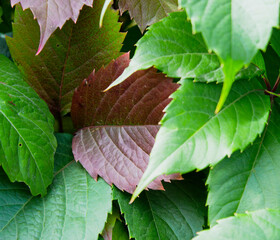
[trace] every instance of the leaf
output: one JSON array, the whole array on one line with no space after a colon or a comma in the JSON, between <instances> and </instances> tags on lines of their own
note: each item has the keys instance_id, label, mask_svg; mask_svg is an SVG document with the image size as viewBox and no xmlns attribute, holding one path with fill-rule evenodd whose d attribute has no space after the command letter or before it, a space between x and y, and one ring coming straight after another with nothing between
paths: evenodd
<instances>
[{"instance_id":1,"label":"leaf","mask_svg":"<svg viewBox=\"0 0 280 240\"><path fill-rule=\"evenodd\" d=\"M214 114L213 110L218 101L220 86L213 84L195 84L188 80L181 80L182 86L171 96L173 100L166 109L166 114L161 121L162 125L157 136L155 145L151 153L149 164L136 190L133 195L133 199L156 177L162 174L184 173L214 165L220 161L226 156L239 149L243 151L249 143L253 142L257 135L262 133L269 114L270 106L269 97L264 95L262 90L257 89L262 87L256 80L246 81L239 81L235 84L223 110L218 114Z\"/></svg>"},{"instance_id":2,"label":"leaf","mask_svg":"<svg viewBox=\"0 0 280 240\"><path fill-rule=\"evenodd\" d=\"M197 176L194 177L186 177L186 180L177 182L176 180L170 184L164 184L166 191L146 191L132 204L128 204L131 195L122 192L115 188L113 191L114 198L118 200L122 214L124 212L124 217L128 226L130 238L134 237L137 240L146 239L144 240L165 239L174 239L187 240L196 235L196 232L201 230L204 223L205 206L204 185Z\"/></svg>"},{"instance_id":3,"label":"leaf","mask_svg":"<svg viewBox=\"0 0 280 240\"><path fill-rule=\"evenodd\" d=\"M220 111L228 95L236 74L245 64L249 64L259 49L265 50L272 32L272 27L278 26L279 20L279 0L272 1L270 0L257 0L239 1L225 0L219 1L197 0L180 0L178 4L186 9L188 16L192 21L193 27L195 32L202 32L209 49L213 50L220 58L223 65L223 71L225 75L224 84L220 99L216 109L216 113Z\"/></svg>"},{"instance_id":4,"label":"leaf","mask_svg":"<svg viewBox=\"0 0 280 240\"><path fill-rule=\"evenodd\" d=\"M113 230L113 236L112 240L129 240L129 236L128 235L127 230L123 224L119 221L117 220Z\"/></svg>"},{"instance_id":5,"label":"leaf","mask_svg":"<svg viewBox=\"0 0 280 240\"><path fill-rule=\"evenodd\" d=\"M111 188L101 179L96 183L79 164L76 164L73 160L69 162L69 159L73 157L71 153L71 142L72 136L67 134L60 134L58 137L58 151L55 159L57 166L54 181L50 188L47 196L43 198L28 196L27 189L20 184L12 184L5 176L1 175L0 205L5 207L0 208L1 221L0 222L0 239L15 239L15 238L32 240L33 239L78 239L97 239L104 226L108 214L111 210L112 201Z\"/></svg>"},{"instance_id":6,"label":"leaf","mask_svg":"<svg viewBox=\"0 0 280 240\"><path fill-rule=\"evenodd\" d=\"M168 15L168 13L170 13L178 10L178 4L176 0L164 0L166 1L158 0L119 0L119 7L121 14L127 10L129 11L130 15L135 21L139 26L142 32L144 31L146 27L153 24L157 22Z\"/></svg>"},{"instance_id":7,"label":"leaf","mask_svg":"<svg viewBox=\"0 0 280 240\"><path fill-rule=\"evenodd\" d=\"M206 240L210 239L221 240L227 239L228 240L238 240L242 239L251 240L267 240L278 239L280 235L280 230L279 226L280 218L280 211L271 209L263 209L254 212L250 212L245 214L238 214L234 217L230 217L225 219L219 220L218 224L209 230L206 230L198 233L198 237L196 237L192 240Z\"/></svg>"},{"instance_id":8,"label":"leaf","mask_svg":"<svg viewBox=\"0 0 280 240\"><path fill-rule=\"evenodd\" d=\"M218 57L214 54L209 52L200 34L193 35L191 23L187 21L187 15L183 12L177 12L175 13L171 13L170 16L157 23L154 24L150 27L148 32L143 36L137 44L137 48L135 54L130 63L128 68L124 71L122 75L115 80L107 89L109 89L117 85L123 81L136 71L149 68L153 66L169 76L175 78L194 78L195 81L214 82L222 82L224 77ZM252 72L248 72L248 75L257 73L255 66L250 66L249 70L254 69L256 70Z\"/></svg>"},{"instance_id":9,"label":"leaf","mask_svg":"<svg viewBox=\"0 0 280 240\"><path fill-rule=\"evenodd\" d=\"M0 32L0 54L1 54L7 57L11 60L12 60L9 49L6 42L5 37L8 36L12 36L12 33L1 34Z\"/></svg>"},{"instance_id":10,"label":"leaf","mask_svg":"<svg viewBox=\"0 0 280 240\"><path fill-rule=\"evenodd\" d=\"M45 195L47 191L47 187L51 184L53 177L54 155L57 144L53 132L53 127L54 121L53 117L49 111L47 106L29 86L23 80L22 76L14 64L4 56L0 54L0 147L3 156L0 159L0 163L12 182L16 181L25 182L30 188L33 195Z\"/></svg>"},{"instance_id":11,"label":"leaf","mask_svg":"<svg viewBox=\"0 0 280 240\"><path fill-rule=\"evenodd\" d=\"M66 2L63 0L39 0L41 1L35 0L11 0L12 7L19 2L24 10L30 8L34 16L37 20L40 27L40 41L37 53L38 54L41 52L49 38L59 26L60 30L68 19L72 19L76 24L80 11L84 5L92 6L94 0L69 0Z\"/></svg>"},{"instance_id":12,"label":"leaf","mask_svg":"<svg viewBox=\"0 0 280 240\"><path fill-rule=\"evenodd\" d=\"M23 11L18 5L16 9L14 29L14 38L8 38L7 41L13 58L25 76L27 81L48 104L51 110L56 116L61 113L64 115L70 111L73 93L75 88L91 73L94 68L98 69L120 55L119 51L121 48L124 37L124 33L119 33L120 23L117 22L118 18L118 13L113 10L109 10L105 16L103 28L99 29L98 22L100 13L102 6L102 1L94 1L94 8L84 7L76 24L69 20L65 25L62 30L57 30L49 40L44 49L39 56L35 56L38 40L39 42L39 28L30 11Z\"/></svg>"},{"instance_id":13,"label":"leaf","mask_svg":"<svg viewBox=\"0 0 280 240\"><path fill-rule=\"evenodd\" d=\"M280 29L275 29L274 27L271 39L271 44L273 48L280 58Z\"/></svg>"},{"instance_id":14,"label":"leaf","mask_svg":"<svg viewBox=\"0 0 280 240\"><path fill-rule=\"evenodd\" d=\"M135 189L148 164L150 153L154 143L154 139L160 126L154 125L146 125L144 126L113 126L93 127L85 128L77 132L72 144L73 152L76 161L79 161L92 177L96 180L98 175L102 177L109 185L113 184L120 189L132 193ZM170 176L160 176L148 186L151 189L164 190L160 180L170 181L170 179L182 179L178 173Z\"/></svg>"},{"instance_id":15,"label":"leaf","mask_svg":"<svg viewBox=\"0 0 280 240\"><path fill-rule=\"evenodd\" d=\"M245 150L242 154L238 153L233 155L230 159L226 159L214 167L211 171L207 182L209 185L209 191L207 203L209 206L209 219L210 225L214 225L216 220L230 216L236 213L243 213L246 211L252 211L260 209L269 208L280 209L280 196L279 192L280 172L279 156L280 154L280 128L278 125L280 118L275 109L274 109L268 126L265 130L261 138L257 139L254 144Z\"/></svg>"},{"instance_id":16,"label":"leaf","mask_svg":"<svg viewBox=\"0 0 280 240\"><path fill-rule=\"evenodd\" d=\"M155 69L151 69L143 71L139 71L132 75L126 82L111 90L105 93L102 91L119 76L129 64L129 53L120 56L116 61L113 61L105 68L100 69L96 74L92 73L80 86L74 94L71 112L72 119L74 124L77 129L88 126L105 125L135 125L158 124L163 115L162 111L170 101L169 96L178 88L178 84L172 83L172 79L165 77L162 73L157 73Z\"/></svg>"},{"instance_id":17,"label":"leaf","mask_svg":"<svg viewBox=\"0 0 280 240\"><path fill-rule=\"evenodd\" d=\"M113 204L113 208L111 213L109 213L107 218L105 226L101 234L104 240L112 240L113 230L115 226L117 220L120 219L119 209L115 208Z\"/></svg>"}]
</instances>

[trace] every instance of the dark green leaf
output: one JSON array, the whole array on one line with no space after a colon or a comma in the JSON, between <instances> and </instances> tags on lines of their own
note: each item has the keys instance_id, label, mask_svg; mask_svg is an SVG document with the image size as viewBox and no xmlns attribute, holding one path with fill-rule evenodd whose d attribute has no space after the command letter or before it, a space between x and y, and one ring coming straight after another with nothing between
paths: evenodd
<instances>
[{"instance_id":1,"label":"dark green leaf","mask_svg":"<svg viewBox=\"0 0 280 240\"><path fill-rule=\"evenodd\" d=\"M57 144L53 132L54 119L44 101L41 100L32 88L26 84L17 68L12 62L2 55L0 55L0 143L4 156L0 159L0 163L12 182L16 181L25 182L30 188L33 195L41 194L45 195L47 191L47 187L51 184L53 177L54 155Z\"/></svg>"}]
</instances>

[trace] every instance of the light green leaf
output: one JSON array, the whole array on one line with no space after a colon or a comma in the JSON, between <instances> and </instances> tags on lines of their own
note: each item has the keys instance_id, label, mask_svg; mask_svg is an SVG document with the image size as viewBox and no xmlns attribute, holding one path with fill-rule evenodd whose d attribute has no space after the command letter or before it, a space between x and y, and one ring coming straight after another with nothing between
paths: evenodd
<instances>
[{"instance_id":1,"label":"light green leaf","mask_svg":"<svg viewBox=\"0 0 280 240\"><path fill-rule=\"evenodd\" d=\"M98 239L98 234L102 231L108 214L111 210L112 200L111 191L111 187L104 182L101 178L97 182L91 178L83 168L72 159L71 146L72 136L67 134L60 134L58 137L58 149L55 159L57 166L54 181L50 188L47 196L43 198L28 196L27 189L20 184L12 184L5 176L1 175L0 204L1 205L0 212L1 219L0 224L0 239L24 239L28 240L47 239L51 240L58 239L76 239L74 240ZM72 160L69 162L70 157Z\"/></svg>"},{"instance_id":2,"label":"light green leaf","mask_svg":"<svg viewBox=\"0 0 280 240\"><path fill-rule=\"evenodd\" d=\"M279 239L280 233L280 229L279 225L280 221L280 211L272 209L263 209L254 212L250 212L245 214L236 214L236 216L223 219L218 221L218 225L215 226L209 230L206 230L198 233L198 236L192 240L226 240L275 240Z\"/></svg>"},{"instance_id":3,"label":"light green leaf","mask_svg":"<svg viewBox=\"0 0 280 240\"><path fill-rule=\"evenodd\" d=\"M164 184L165 191L151 191L143 193L133 204L129 204L130 195L115 188L113 192L114 196L118 201L122 212L128 226L130 237L139 240L145 239L146 240L164 239L173 240L187 240L196 235L196 232L201 230L204 223L205 205L204 192L205 194L205 187L202 181L196 175L193 178L189 177L183 181L173 181L172 183Z\"/></svg>"},{"instance_id":4,"label":"light green leaf","mask_svg":"<svg viewBox=\"0 0 280 240\"><path fill-rule=\"evenodd\" d=\"M223 110L219 113L215 115L213 111L218 101L220 90L220 85L212 84L193 83L189 80L180 80L182 86L172 95L173 101L167 106L165 115L161 121L162 125L156 137L156 141L151 153L149 164L133 195L133 199L155 178L161 174L184 173L192 171L196 169L200 170L210 165L214 165L220 161L226 156L239 149L244 150L248 144L252 142L263 130L269 114L270 106L269 96L264 95L263 90L257 90L262 87L256 80L236 82Z\"/></svg>"},{"instance_id":5,"label":"light green leaf","mask_svg":"<svg viewBox=\"0 0 280 240\"><path fill-rule=\"evenodd\" d=\"M272 27L277 26L279 19L279 0L248 0L244 1L222 0L218 1L198 0L179 0L180 5L185 8L192 22L193 26L195 32L202 32L208 46L211 50L215 51L220 58L223 65L223 71L225 75L224 85L220 99L216 111L218 112L222 107L227 97L236 74L245 64L249 64L259 49L265 49L272 33Z\"/></svg>"},{"instance_id":6,"label":"light green leaf","mask_svg":"<svg viewBox=\"0 0 280 240\"><path fill-rule=\"evenodd\" d=\"M54 156L57 143L53 133L53 129L54 119L44 101L40 99L33 89L25 82L17 68L12 62L2 55L0 55L0 146L3 152L3 157L0 158L0 163L12 182L17 181L26 183L34 196L40 194L45 195L47 191L47 187L51 184L53 178Z\"/></svg>"},{"instance_id":7,"label":"light green leaf","mask_svg":"<svg viewBox=\"0 0 280 240\"><path fill-rule=\"evenodd\" d=\"M230 159L226 159L217 165L211 171L207 182L209 186L209 191L207 203L209 206L209 219L210 225L214 225L216 220L231 216L235 213L244 213L246 210L251 211L267 208L271 208L280 209L280 195L279 191L280 173L280 164L279 160L280 152L280 126L279 128L280 117L275 108L268 124L261 138L257 139L254 144L245 150L244 153L235 153Z\"/></svg>"},{"instance_id":8,"label":"light green leaf","mask_svg":"<svg viewBox=\"0 0 280 240\"><path fill-rule=\"evenodd\" d=\"M183 12L176 12L159 22L152 25L149 30L140 40L137 44L137 48L134 56L130 63L129 67L124 71L122 75L113 82L108 88L108 89L119 84L136 71L150 68L150 67L154 66L170 77L179 78L194 78L195 81L204 82L223 82L224 76L218 57L213 53L209 53L207 48L200 34L193 35L191 23L187 21L187 15ZM240 79L245 77L250 78L259 74L259 69L251 65L249 67L240 71L236 78Z\"/></svg>"}]
</instances>

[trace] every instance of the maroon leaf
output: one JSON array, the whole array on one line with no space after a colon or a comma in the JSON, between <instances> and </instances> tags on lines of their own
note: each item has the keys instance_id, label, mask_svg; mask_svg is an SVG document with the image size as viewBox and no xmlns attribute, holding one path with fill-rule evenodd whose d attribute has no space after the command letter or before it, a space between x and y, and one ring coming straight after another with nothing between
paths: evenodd
<instances>
[{"instance_id":1,"label":"maroon leaf","mask_svg":"<svg viewBox=\"0 0 280 240\"><path fill-rule=\"evenodd\" d=\"M41 52L44 46L51 35L58 27L61 28L69 18L76 22L78 18L80 10L82 9L83 5L92 6L94 0L66 0L68 1L62 0L11 0L11 4L14 5L18 3L21 3L23 10L30 8L34 16L37 20L40 27L40 33L41 31L39 47L37 53Z\"/></svg>"},{"instance_id":2,"label":"maroon leaf","mask_svg":"<svg viewBox=\"0 0 280 240\"><path fill-rule=\"evenodd\" d=\"M80 130L74 138L72 146L75 159L80 162L93 178L97 179L98 174L108 183L113 184L120 189L128 192L133 193L148 164L149 159L149 155L153 146L155 137L159 129L159 125L147 125L143 126L113 126L91 127ZM164 190L160 180L170 181L170 179L182 179L179 174L174 174L169 176L161 176L154 180L148 187L152 189Z\"/></svg>"},{"instance_id":3,"label":"maroon leaf","mask_svg":"<svg viewBox=\"0 0 280 240\"><path fill-rule=\"evenodd\" d=\"M163 110L170 101L169 96L177 89L178 85L172 82L172 79L166 77L152 68L147 70L138 71L121 84L104 93L103 90L107 88L124 70L129 64L129 54L127 53L118 58L117 60L112 62L105 68L99 70L96 74L92 73L89 78L84 80L80 87L75 91L73 99L71 112L73 123L77 129L88 126L107 125L137 125L158 124L163 115Z\"/></svg>"},{"instance_id":4,"label":"maroon leaf","mask_svg":"<svg viewBox=\"0 0 280 240\"><path fill-rule=\"evenodd\" d=\"M101 69L96 73L92 73L75 91L73 98L71 113L74 124L77 128L88 127L78 131L73 140L73 151L75 159L80 162L92 177L96 179L99 174L104 179L110 184L114 184L120 189L132 193L135 189L148 164L150 153L154 143L154 139L159 129L158 123L163 115L163 110L170 101L169 97L178 87L170 78L166 78L163 74L159 73L154 69L150 69L136 72L124 82L107 92L103 92L124 70L129 64L129 53L120 56L116 61L111 62L106 68ZM161 176L151 183L148 187L154 189L164 189L160 180L170 181L170 179L181 179L180 175L176 174L168 176ZM105 125L143 125L141 126L103 126Z\"/></svg>"}]
</instances>

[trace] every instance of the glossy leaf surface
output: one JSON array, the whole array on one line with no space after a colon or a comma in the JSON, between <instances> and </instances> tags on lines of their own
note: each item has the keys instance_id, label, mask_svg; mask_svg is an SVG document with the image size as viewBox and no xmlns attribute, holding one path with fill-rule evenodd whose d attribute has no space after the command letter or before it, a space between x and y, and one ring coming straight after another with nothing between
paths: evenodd
<instances>
[{"instance_id":1,"label":"glossy leaf surface","mask_svg":"<svg viewBox=\"0 0 280 240\"><path fill-rule=\"evenodd\" d=\"M51 110L56 115L69 113L71 106L72 98L74 90L94 69L98 69L120 55L119 50L121 50L124 33L119 33L120 25L118 22L118 13L112 9L108 10L105 16L103 26L100 30L98 23L99 18L102 7L102 1L95 1L92 8L88 7L84 7L76 24L69 20L61 30L57 30L49 40L44 49L39 56L35 56L38 40L39 42L39 28L30 11L23 11L18 5L15 14L15 23L13 29L14 34L12 39L7 39L8 44L13 58L18 65L20 70L24 73L26 80L48 104Z\"/></svg>"},{"instance_id":2,"label":"glossy leaf surface","mask_svg":"<svg viewBox=\"0 0 280 240\"><path fill-rule=\"evenodd\" d=\"M237 214L236 216L224 219L218 221L218 225L215 226L209 230L206 230L198 233L199 236L194 238L194 240L210 240L208 239L223 240L225 239L230 240L267 240L278 239L280 235L280 230L279 226L280 218L280 210L265 209L253 212L250 212L246 214Z\"/></svg>"},{"instance_id":3,"label":"glossy leaf surface","mask_svg":"<svg viewBox=\"0 0 280 240\"><path fill-rule=\"evenodd\" d=\"M200 179L194 176L190 178L186 177L186 180L180 182L174 181L170 184L164 184L166 191L146 191L132 204L128 204L131 195L122 192L114 188L113 195L118 201L122 212L128 226L130 237L139 240L145 239L146 240L162 239L179 240L187 240L196 235L196 232L201 230L204 223L204 215L205 211L204 200L204 186Z\"/></svg>"},{"instance_id":4,"label":"glossy leaf surface","mask_svg":"<svg viewBox=\"0 0 280 240\"><path fill-rule=\"evenodd\" d=\"M59 134L57 138L58 140L58 149L55 157L56 165L54 181L50 188L47 196L43 198L28 196L26 188L20 184L12 184L1 174L0 206L4 206L1 208L0 235L0 239L15 239L15 238L32 240L39 239L84 239L97 239L104 226L108 214L111 210L111 203L112 199L111 192L111 188L101 179L97 182L92 179L80 165L69 159L73 159L71 151L71 144L72 136L67 134Z\"/></svg>"},{"instance_id":5,"label":"glossy leaf surface","mask_svg":"<svg viewBox=\"0 0 280 240\"><path fill-rule=\"evenodd\" d=\"M219 114L213 113L218 100L220 88L220 85L209 84L205 88L205 84L197 83L187 80L181 80L182 86L171 96L173 100L166 109L166 114L161 121L162 125L156 139L155 145L151 153L151 157L148 167L141 180L135 192L133 197L135 197L156 177L161 174L184 173L192 171L196 169L203 169L209 165L213 166L220 161L226 156L239 149L244 150L248 145L254 141L258 134L262 133L269 114L270 106L269 97L264 95L263 91L259 90L261 86L256 80L236 82L224 108Z\"/></svg>"},{"instance_id":6,"label":"glossy leaf surface","mask_svg":"<svg viewBox=\"0 0 280 240\"><path fill-rule=\"evenodd\" d=\"M280 195L279 191L280 173L280 164L278 160L280 155L280 129L278 125L280 119L276 107L273 110L272 115L262 136L255 141L254 144L247 149L242 153L235 153L230 159L226 159L220 163L211 170L207 183L209 184L209 191L207 203L209 206L209 223L214 226L216 220L231 216L235 213L243 213L246 211L251 211L268 208L280 209Z\"/></svg>"},{"instance_id":7,"label":"glossy leaf surface","mask_svg":"<svg viewBox=\"0 0 280 240\"><path fill-rule=\"evenodd\" d=\"M0 54L0 153L2 150L2 155L0 158L0 163L12 182L17 181L26 183L30 188L33 195L45 195L47 192L47 188L51 183L53 178L54 156L57 143L53 134L53 130L54 119L44 101L42 101L32 88L24 81L22 76L15 65L8 59Z\"/></svg>"},{"instance_id":8,"label":"glossy leaf surface","mask_svg":"<svg viewBox=\"0 0 280 240\"><path fill-rule=\"evenodd\" d=\"M221 59L223 66L223 71L225 75L224 85L220 100L216 110L218 112L222 107L228 95L236 74L245 64L249 64L259 49L265 50L272 32L272 27L279 25L279 0L251 0L243 1L223 0L219 1L197 0L179 0L180 5L186 9L188 16L192 21L193 27L195 32L202 32L209 49L214 51Z\"/></svg>"},{"instance_id":9,"label":"glossy leaf surface","mask_svg":"<svg viewBox=\"0 0 280 240\"><path fill-rule=\"evenodd\" d=\"M76 160L80 162L93 178L96 179L99 174L110 186L112 183L120 189L128 192L132 194L135 189L149 162L149 155L154 144L154 140L159 128L159 125L147 125L143 126L108 126L84 128L77 133L73 140L73 153ZM160 180L170 181L170 179L182 179L178 173L170 176L161 176L151 183L147 188L164 190Z\"/></svg>"},{"instance_id":10,"label":"glossy leaf surface","mask_svg":"<svg viewBox=\"0 0 280 240\"><path fill-rule=\"evenodd\" d=\"M139 25L139 27L142 31L143 32L147 26L151 25L156 22L157 22L168 15L168 13L179 10L178 9L177 2L176 0L163 0L165 1L159 0L119 0L118 4L121 12L122 13L127 10L129 11L131 17L134 18L135 22Z\"/></svg>"},{"instance_id":11,"label":"glossy leaf surface","mask_svg":"<svg viewBox=\"0 0 280 240\"><path fill-rule=\"evenodd\" d=\"M158 124L163 115L163 110L171 100L169 96L178 88L178 84L172 83L172 79L165 77L162 73L157 73L155 69L151 69L143 71L139 71L135 73L125 82L113 89L104 93L103 90L119 76L129 64L129 53L120 56L117 60L113 61L105 68L100 69L96 74L92 73L79 87L74 94L71 112L72 119L74 124L77 129L88 126L107 125L133 125Z\"/></svg>"},{"instance_id":12,"label":"glossy leaf surface","mask_svg":"<svg viewBox=\"0 0 280 240\"><path fill-rule=\"evenodd\" d=\"M14 5L20 3L24 10L30 8L34 16L37 20L40 27L40 41L37 53L41 52L47 41L52 34L59 26L60 30L68 19L72 19L75 23L77 21L80 11L84 5L92 6L93 0L66 0L68 1L62 0L11 0L11 4Z\"/></svg>"}]
</instances>

